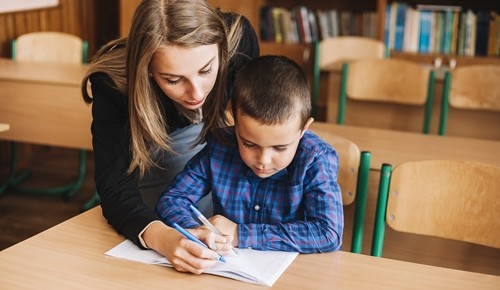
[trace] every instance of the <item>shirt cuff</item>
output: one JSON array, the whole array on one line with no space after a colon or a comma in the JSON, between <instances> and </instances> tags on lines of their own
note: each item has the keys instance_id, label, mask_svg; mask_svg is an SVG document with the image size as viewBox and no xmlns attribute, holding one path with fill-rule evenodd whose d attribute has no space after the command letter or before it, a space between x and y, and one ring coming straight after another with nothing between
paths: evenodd
<instances>
[{"instance_id":1,"label":"shirt cuff","mask_svg":"<svg viewBox=\"0 0 500 290\"><path fill-rule=\"evenodd\" d=\"M142 237L143 234L148 227L152 224L158 222L162 223L161 221L157 220L151 222L139 233L138 238L142 246L147 249L150 249L147 245L143 238Z\"/></svg>"}]
</instances>

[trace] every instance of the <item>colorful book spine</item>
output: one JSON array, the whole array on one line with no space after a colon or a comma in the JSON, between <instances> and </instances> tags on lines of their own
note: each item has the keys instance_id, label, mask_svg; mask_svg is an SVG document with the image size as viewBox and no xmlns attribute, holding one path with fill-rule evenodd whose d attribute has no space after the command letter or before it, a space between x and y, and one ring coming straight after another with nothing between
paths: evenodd
<instances>
[{"instance_id":1,"label":"colorful book spine","mask_svg":"<svg viewBox=\"0 0 500 290\"><path fill-rule=\"evenodd\" d=\"M431 11L421 11L420 14L420 30L419 47L418 51L421 53L429 53L430 51L431 30L432 22L432 18L433 16Z\"/></svg>"}]
</instances>

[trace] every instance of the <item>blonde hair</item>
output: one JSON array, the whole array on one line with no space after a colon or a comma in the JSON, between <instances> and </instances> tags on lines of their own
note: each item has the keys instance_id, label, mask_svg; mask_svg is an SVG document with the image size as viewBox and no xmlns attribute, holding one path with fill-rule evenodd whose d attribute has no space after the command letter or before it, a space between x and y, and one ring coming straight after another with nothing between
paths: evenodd
<instances>
[{"instance_id":1,"label":"blonde hair","mask_svg":"<svg viewBox=\"0 0 500 290\"><path fill-rule=\"evenodd\" d=\"M224 111L226 101L225 90L229 60L235 52L241 38L242 26L239 15L231 14L227 26L220 12L211 6L204 0L143 0L136 9L128 37L112 41L103 47L95 56L82 82L82 92L85 102L92 104L92 98L87 89L90 76L98 72L104 73L110 77L116 88L123 94L128 96L128 108L131 139L131 149L132 159L127 173L139 168L140 178L152 166L158 166L149 153L150 149L160 149L172 151L165 118L159 103L160 96L154 82L150 77L148 68L153 55L158 49L167 45L177 45L190 48L205 45L218 44L220 63L216 81L202 108L204 120L204 127L196 143L202 142L210 132L215 132L215 128L225 126L228 122Z\"/></svg>"}]
</instances>

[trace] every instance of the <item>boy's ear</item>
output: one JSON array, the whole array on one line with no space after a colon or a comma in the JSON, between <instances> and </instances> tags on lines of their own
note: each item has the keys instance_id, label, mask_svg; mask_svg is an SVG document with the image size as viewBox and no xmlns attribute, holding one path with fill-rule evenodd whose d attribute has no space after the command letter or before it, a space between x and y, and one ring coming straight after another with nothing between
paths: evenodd
<instances>
[{"instance_id":1,"label":"boy's ear","mask_svg":"<svg viewBox=\"0 0 500 290\"><path fill-rule=\"evenodd\" d=\"M302 130L301 137L302 137L304 133L308 130L309 126L314 122L314 120L311 116L307 121Z\"/></svg>"}]
</instances>

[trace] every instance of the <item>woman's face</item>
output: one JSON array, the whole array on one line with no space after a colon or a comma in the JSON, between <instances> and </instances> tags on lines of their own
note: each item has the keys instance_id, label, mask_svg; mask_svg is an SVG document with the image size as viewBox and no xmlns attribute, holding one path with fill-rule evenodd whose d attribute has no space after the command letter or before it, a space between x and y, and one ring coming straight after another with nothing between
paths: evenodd
<instances>
[{"instance_id":1,"label":"woman's face","mask_svg":"<svg viewBox=\"0 0 500 290\"><path fill-rule=\"evenodd\" d=\"M171 99L185 108L193 110L201 107L214 85L216 80L219 67L218 48L217 44L205 45L192 48L188 48L175 45L169 46L165 46L153 55L150 65L150 71L154 79L165 94Z\"/></svg>"}]
</instances>

